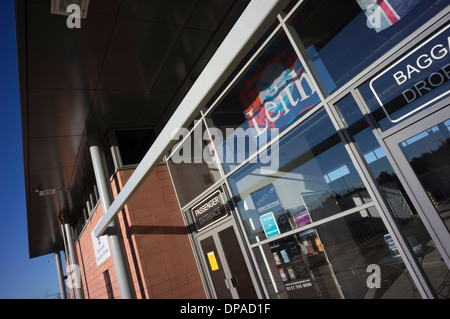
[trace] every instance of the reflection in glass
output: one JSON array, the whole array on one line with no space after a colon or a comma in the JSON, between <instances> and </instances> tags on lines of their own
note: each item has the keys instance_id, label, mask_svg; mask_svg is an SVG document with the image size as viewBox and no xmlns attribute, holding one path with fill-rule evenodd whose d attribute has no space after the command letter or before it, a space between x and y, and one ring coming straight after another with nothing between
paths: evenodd
<instances>
[{"instance_id":1,"label":"reflection in glass","mask_svg":"<svg viewBox=\"0 0 450 319\"><path fill-rule=\"evenodd\" d=\"M321 110L312 116L291 132L282 138L279 148L279 170L272 174L261 174L259 170L261 163L250 163L232 175L229 179L234 195L251 242L256 243L256 235L259 239L272 237L290 230L295 229L366 203L371 200L360 178L339 137L325 111ZM272 219L268 214L273 213Z\"/></svg>"},{"instance_id":2,"label":"reflection in glass","mask_svg":"<svg viewBox=\"0 0 450 319\"><path fill-rule=\"evenodd\" d=\"M212 112L208 116L208 125L221 129L224 141L223 145L219 145L223 150L225 172L229 172L272 138L272 134L278 134L320 102L315 85L305 70L284 32L280 32L271 42ZM239 147L244 140L246 145Z\"/></svg>"},{"instance_id":3,"label":"reflection in glass","mask_svg":"<svg viewBox=\"0 0 450 319\"><path fill-rule=\"evenodd\" d=\"M339 102L336 106L347 127L348 132L356 143L372 174L375 178L393 213L403 234L408 240L410 247L415 254L430 282L439 297L444 297L439 291L449 286L443 286L448 280L448 269L443 261L421 219L417 213L407 194L366 121L352 96L347 96ZM415 152L419 149L424 150L423 146L428 147L432 145L437 146L443 139L442 135L436 134L434 141L439 140L438 144L423 140L420 147L419 137L427 138L429 133L425 131L401 144L412 157L414 157L414 142L417 142ZM449 120L438 126L444 134L448 134ZM447 152L446 157L440 157L447 166L450 156ZM431 128L430 133L438 133L437 128ZM425 263L424 256L421 252L427 252ZM446 201L443 195L441 204ZM423 156L431 159L430 154ZM450 186L442 188L447 191ZM432 167L427 164L422 167ZM444 183L449 181L444 178Z\"/></svg>"},{"instance_id":4,"label":"reflection in glass","mask_svg":"<svg viewBox=\"0 0 450 319\"><path fill-rule=\"evenodd\" d=\"M348 132L356 143L360 151L373 175L377 180L379 185L389 204L396 218L402 221L407 220L416 214L415 210L402 186L385 155L381 147L372 132L366 120L363 116L353 97L349 95L336 104L337 109L347 127Z\"/></svg>"},{"instance_id":5,"label":"reflection in glass","mask_svg":"<svg viewBox=\"0 0 450 319\"><path fill-rule=\"evenodd\" d=\"M450 120L447 120L416 135L400 143L400 147L423 187L433 205L445 223L449 230L450 228L450 134L449 130L450 126Z\"/></svg>"},{"instance_id":6,"label":"reflection in glass","mask_svg":"<svg viewBox=\"0 0 450 319\"><path fill-rule=\"evenodd\" d=\"M351 298L373 299L378 298L416 298L420 297L401 259L394 260L391 253L393 249L392 243L385 240L389 235L378 213L374 207L364 210L272 242L258 246L253 249L271 298L303 298L307 299L318 298L324 299ZM379 267L379 285L372 288L372 280L368 278L372 271L368 272L369 266Z\"/></svg>"},{"instance_id":7,"label":"reflection in glass","mask_svg":"<svg viewBox=\"0 0 450 319\"><path fill-rule=\"evenodd\" d=\"M226 277L223 265L220 258L216 245L212 236L210 236L200 242L201 247L203 256L209 266L208 270L214 284L214 286L218 299L232 299L232 295L231 292L226 285L226 283L224 280Z\"/></svg>"}]
</instances>

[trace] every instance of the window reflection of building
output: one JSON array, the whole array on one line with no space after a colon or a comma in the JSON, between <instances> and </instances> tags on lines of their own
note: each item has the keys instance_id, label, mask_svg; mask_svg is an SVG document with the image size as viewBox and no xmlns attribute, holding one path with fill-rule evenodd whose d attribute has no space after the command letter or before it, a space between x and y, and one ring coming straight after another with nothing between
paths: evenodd
<instances>
[{"instance_id":1,"label":"window reflection of building","mask_svg":"<svg viewBox=\"0 0 450 319\"><path fill-rule=\"evenodd\" d=\"M218 160L211 148L211 141L202 139L205 135L205 127L201 121L185 136L180 137L179 143L172 148L172 156L167 161L173 181L181 206L185 205L221 178L221 174L218 167Z\"/></svg>"}]
</instances>

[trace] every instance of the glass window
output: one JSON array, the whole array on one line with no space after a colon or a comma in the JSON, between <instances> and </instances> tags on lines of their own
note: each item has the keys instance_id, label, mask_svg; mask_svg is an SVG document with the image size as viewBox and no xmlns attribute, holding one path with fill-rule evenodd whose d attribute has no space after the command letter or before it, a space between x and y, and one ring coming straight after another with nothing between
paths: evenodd
<instances>
[{"instance_id":1,"label":"glass window","mask_svg":"<svg viewBox=\"0 0 450 319\"><path fill-rule=\"evenodd\" d=\"M335 105L347 125L347 130L357 145L368 166L379 185L382 192L385 196L396 218L402 221L408 220L417 214L405 191L395 173L378 142L373 134L371 129L352 96L350 94Z\"/></svg>"},{"instance_id":2,"label":"glass window","mask_svg":"<svg viewBox=\"0 0 450 319\"><path fill-rule=\"evenodd\" d=\"M374 207L370 208L297 233L253 248L259 266L269 294L271 298L333 299L346 298L350 299L401 298L420 298L403 262L398 257L389 235L378 213ZM369 277L375 273L373 269L377 272L375 276Z\"/></svg>"},{"instance_id":3,"label":"glass window","mask_svg":"<svg viewBox=\"0 0 450 319\"><path fill-rule=\"evenodd\" d=\"M424 271L433 287L439 292L439 288L445 280L446 271L447 267L440 257L435 245L413 205L379 144L359 109L358 106L352 96L348 96L336 104L337 108L348 127L348 131L356 143L368 166L372 174L378 183L380 189L398 222L399 227L408 241L411 248L417 257ZM440 144L436 142L432 143L423 139L423 144L420 149L424 158L432 155L423 151L428 146L434 146L437 148ZM441 124L439 128L431 128L430 131L434 134L437 132L443 132L450 136L448 129L445 125ZM432 178L428 178L428 181L437 181L441 176L441 185L445 185L445 175L441 171ZM401 143L402 148L407 148L419 139L423 134ZM410 158L414 158L414 162L418 162L422 159L414 153ZM448 154L441 157L447 159L440 162L448 164ZM438 135L437 141L444 141L445 139ZM430 165L423 165L427 168L433 167ZM445 186L441 189L449 189ZM434 154L439 153L435 151Z\"/></svg>"},{"instance_id":4,"label":"glass window","mask_svg":"<svg viewBox=\"0 0 450 319\"><path fill-rule=\"evenodd\" d=\"M449 120L440 123L400 143L401 150L410 164L412 168L434 207L441 217L449 230L450 228L450 223L447 216L449 215L450 207L450 134L448 127Z\"/></svg>"},{"instance_id":5,"label":"glass window","mask_svg":"<svg viewBox=\"0 0 450 319\"><path fill-rule=\"evenodd\" d=\"M219 97L225 90L244 68L247 63L252 59L253 59L257 52L264 44L279 25L279 21L277 18L269 27L263 35L249 51L245 57L241 60L237 66L232 72L230 76L227 79L216 92L213 96L208 104L204 107L203 111L206 115L209 112L212 105Z\"/></svg>"},{"instance_id":6,"label":"glass window","mask_svg":"<svg viewBox=\"0 0 450 319\"><path fill-rule=\"evenodd\" d=\"M224 168L227 173L246 159L269 140L275 134L281 132L320 102L315 85L310 77L305 71L289 40L284 32L279 32L266 48L212 112L208 116L208 125L220 129L223 137L223 143L219 145L223 158Z\"/></svg>"},{"instance_id":7,"label":"glass window","mask_svg":"<svg viewBox=\"0 0 450 319\"><path fill-rule=\"evenodd\" d=\"M109 299L114 299L114 294L113 290L110 276L109 271L110 270L107 270L103 272L105 286L107 293L108 300Z\"/></svg>"},{"instance_id":8,"label":"glass window","mask_svg":"<svg viewBox=\"0 0 450 319\"><path fill-rule=\"evenodd\" d=\"M439 12L444 9L449 2L442 0L417 0L403 1L391 0L377 1L355 0L344 1L328 0L305 0L290 21L294 26L300 37L311 59L329 92L332 92L343 85L375 61Z\"/></svg>"},{"instance_id":9,"label":"glass window","mask_svg":"<svg viewBox=\"0 0 450 319\"><path fill-rule=\"evenodd\" d=\"M180 204L183 207L220 179L221 175L219 167L220 164L216 155L209 136L206 131L202 120L190 133L186 128L182 131L177 144L171 149L170 157L167 162L177 194Z\"/></svg>"},{"instance_id":10,"label":"glass window","mask_svg":"<svg viewBox=\"0 0 450 319\"><path fill-rule=\"evenodd\" d=\"M135 165L140 163L142 159L150 148L156 138L156 132L152 129L136 129L132 130L119 130L115 131L117 141L119 149L122 162L122 165Z\"/></svg>"},{"instance_id":11,"label":"glass window","mask_svg":"<svg viewBox=\"0 0 450 319\"><path fill-rule=\"evenodd\" d=\"M246 165L231 176L229 180L247 232L252 243L295 229L366 203L371 201L367 192L342 142L323 108L281 139L278 152L274 151L276 144L271 147L271 160L279 162L278 169L271 172L262 170L264 164L260 161Z\"/></svg>"}]
</instances>

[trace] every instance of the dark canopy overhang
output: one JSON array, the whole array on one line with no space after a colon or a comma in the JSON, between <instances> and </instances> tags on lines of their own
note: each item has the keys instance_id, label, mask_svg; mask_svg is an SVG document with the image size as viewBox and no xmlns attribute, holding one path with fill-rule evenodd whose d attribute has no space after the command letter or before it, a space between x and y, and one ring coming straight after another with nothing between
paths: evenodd
<instances>
[{"instance_id":1,"label":"dark canopy overhang","mask_svg":"<svg viewBox=\"0 0 450 319\"><path fill-rule=\"evenodd\" d=\"M87 132L98 131L103 138L110 128L154 127L157 131L164 125L249 1L235 0L90 0L87 19L81 19L81 29L69 29L66 24L67 16L51 14L52 0L16 0L16 15L24 161L29 247L30 258L46 255L62 249L60 222L60 212L71 212L80 200L91 170L91 163L87 145ZM56 190L55 195L41 196L35 192L35 188Z\"/></svg>"}]
</instances>

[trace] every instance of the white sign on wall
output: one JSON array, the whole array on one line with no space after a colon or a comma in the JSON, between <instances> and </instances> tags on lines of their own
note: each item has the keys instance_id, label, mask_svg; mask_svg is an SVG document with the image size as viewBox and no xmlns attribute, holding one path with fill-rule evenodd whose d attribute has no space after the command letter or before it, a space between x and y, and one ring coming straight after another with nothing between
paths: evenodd
<instances>
[{"instance_id":1,"label":"white sign on wall","mask_svg":"<svg viewBox=\"0 0 450 319\"><path fill-rule=\"evenodd\" d=\"M107 258L111 256L111 254L107 235L101 236L98 238L95 237L94 231L92 231L91 234L94 252L97 265L98 266L104 262Z\"/></svg>"}]
</instances>

